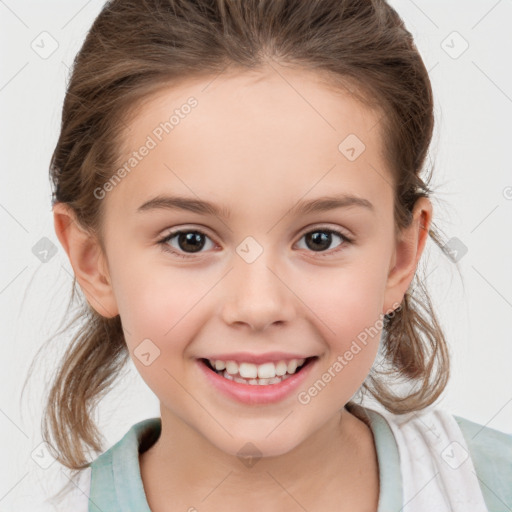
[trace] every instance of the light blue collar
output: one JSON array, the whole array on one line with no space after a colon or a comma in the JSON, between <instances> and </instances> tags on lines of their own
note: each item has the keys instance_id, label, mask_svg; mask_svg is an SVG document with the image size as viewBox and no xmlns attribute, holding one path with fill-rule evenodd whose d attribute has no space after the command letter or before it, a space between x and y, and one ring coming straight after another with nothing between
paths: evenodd
<instances>
[{"instance_id":1,"label":"light blue collar","mask_svg":"<svg viewBox=\"0 0 512 512\"><path fill-rule=\"evenodd\" d=\"M161 419L157 417L144 420L132 426L122 439L95 460L91 465L91 482L88 512L151 512L146 497L140 473L139 458L139 450L144 451L156 442L161 432ZM377 512L399 512L402 508L402 480L397 443L385 418L376 411L351 403L350 411L369 425L372 431L376 448L379 468L380 492Z\"/></svg>"}]
</instances>

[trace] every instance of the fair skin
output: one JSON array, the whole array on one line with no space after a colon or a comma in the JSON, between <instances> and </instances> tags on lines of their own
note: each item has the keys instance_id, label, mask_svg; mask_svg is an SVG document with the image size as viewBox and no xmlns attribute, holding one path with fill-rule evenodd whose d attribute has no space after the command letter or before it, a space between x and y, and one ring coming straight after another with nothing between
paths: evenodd
<instances>
[{"instance_id":1,"label":"fair skin","mask_svg":"<svg viewBox=\"0 0 512 512\"><path fill-rule=\"evenodd\" d=\"M212 353L243 351L258 354L275 350L318 356L317 364L299 391L308 390L359 335L402 301L423 250L432 214L432 203L422 197L415 206L412 224L394 239L392 175L385 165L378 115L347 94L325 87L311 71L286 68L223 75L216 78L190 80L158 92L131 121L125 147L134 152L169 114L194 95L199 104L112 190L105 195L104 255L95 238L77 225L65 204L54 205L55 230L69 257L77 279L90 304L105 317L120 315L133 364L161 402L162 434L156 443L140 456L141 476L152 512L176 510L303 510L376 511L379 493L378 463L370 427L344 408L367 376L378 351L379 336L374 336L309 404L300 403L296 392L275 404L244 404L215 391L197 369L197 359ZM205 200L230 209L230 218L183 210L159 209L137 212L139 206L158 195L176 195ZM298 201L349 193L372 202L373 209L356 206L302 214L288 213ZM189 259L164 251L157 242L176 229L203 232L203 248L193 253L174 238L166 244ZM353 239L351 244L333 234L325 249L314 250L304 234L335 228ZM355 134L367 148L352 162L337 149L348 134ZM133 352L147 338L161 351L159 357L146 367ZM250 235L264 251L250 264L235 249ZM251 467L242 464L236 453L250 441L263 456Z\"/></svg>"}]
</instances>

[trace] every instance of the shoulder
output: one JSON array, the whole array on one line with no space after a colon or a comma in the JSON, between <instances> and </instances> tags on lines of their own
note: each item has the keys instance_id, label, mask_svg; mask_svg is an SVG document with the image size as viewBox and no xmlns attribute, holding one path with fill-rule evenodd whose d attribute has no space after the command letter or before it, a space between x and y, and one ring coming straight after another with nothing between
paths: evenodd
<instances>
[{"instance_id":1,"label":"shoulder","mask_svg":"<svg viewBox=\"0 0 512 512\"><path fill-rule=\"evenodd\" d=\"M481 454L486 453L497 460L508 461L509 465L512 461L512 433L503 432L480 424L459 416L452 415L461 429L468 444L472 449L475 454Z\"/></svg>"},{"instance_id":2,"label":"shoulder","mask_svg":"<svg viewBox=\"0 0 512 512\"><path fill-rule=\"evenodd\" d=\"M420 436L424 438L426 433L433 438L438 438L438 434L443 433L450 439L457 440L461 433L464 444L461 448L468 449L472 458L482 473L491 474L495 477L506 475L508 485L512 485L512 433L503 432L450 413L439 407L429 407L425 409L404 414L394 414L387 411L380 412L393 427L395 432L399 431L406 436Z\"/></svg>"},{"instance_id":3,"label":"shoulder","mask_svg":"<svg viewBox=\"0 0 512 512\"><path fill-rule=\"evenodd\" d=\"M475 476L479 484L489 512L512 509L512 434L500 431L452 414L439 407L429 407L422 410L399 415L387 411L382 412L397 438L399 444L412 446L418 441L429 447L429 452L438 456L453 470L459 468L469 458L473 466L471 471Z\"/></svg>"},{"instance_id":4,"label":"shoulder","mask_svg":"<svg viewBox=\"0 0 512 512\"><path fill-rule=\"evenodd\" d=\"M489 495L489 499L493 500L493 507L489 510L501 510L506 502L507 507L512 507L512 434L500 431L458 416L453 416L459 426L469 449L482 490Z\"/></svg>"},{"instance_id":5,"label":"shoulder","mask_svg":"<svg viewBox=\"0 0 512 512\"><path fill-rule=\"evenodd\" d=\"M117 463L116 469L124 474L129 473L132 478L136 478L139 470L138 461L139 450L145 450L154 443L159 436L161 429L161 418L148 418L134 425L122 436L120 440L100 455L85 468L78 471L73 471L55 462L46 468L35 467L30 473L27 484L30 489L30 495L24 503L16 509L20 512L89 512L89 498L93 492L107 492L115 487L112 477L114 459Z\"/></svg>"}]
</instances>

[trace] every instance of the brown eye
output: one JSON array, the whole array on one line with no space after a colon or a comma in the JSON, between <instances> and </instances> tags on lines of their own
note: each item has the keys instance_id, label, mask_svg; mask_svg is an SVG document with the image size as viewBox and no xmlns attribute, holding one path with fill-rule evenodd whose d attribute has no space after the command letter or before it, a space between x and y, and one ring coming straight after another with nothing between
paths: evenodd
<instances>
[{"instance_id":1,"label":"brown eye","mask_svg":"<svg viewBox=\"0 0 512 512\"><path fill-rule=\"evenodd\" d=\"M171 233L161 240L159 242L164 250L185 258L189 257L188 254L200 253L203 248L205 247L206 241L209 237L200 231L194 230L182 230ZM170 243L175 239L175 244Z\"/></svg>"},{"instance_id":2,"label":"brown eye","mask_svg":"<svg viewBox=\"0 0 512 512\"><path fill-rule=\"evenodd\" d=\"M198 252L203 248L205 244L204 239L202 234L198 232L181 232L176 235L177 237L177 242L180 249L186 252Z\"/></svg>"},{"instance_id":3,"label":"brown eye","mask_svg":"<svg viewBox=\"0 0 512 512\"><path fill-rule=\"evenodd\" d=\"M341 232L335 230L321 228L305 233L302 237L305 241L306 248L314 252L320 252L322 253L328 251L336 238L341 239L342 243L338 243L334 250L328 252L326 256L337 252L353 241ZM324 254L320 255L324 257Z\"/></svg>"}]
</instances>

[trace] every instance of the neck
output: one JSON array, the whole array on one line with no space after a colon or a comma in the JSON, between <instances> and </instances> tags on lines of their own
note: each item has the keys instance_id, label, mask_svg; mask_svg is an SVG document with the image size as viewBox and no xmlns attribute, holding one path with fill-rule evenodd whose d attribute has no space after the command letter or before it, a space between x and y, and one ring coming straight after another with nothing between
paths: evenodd
<instances>
[{"instance_id":1,"label":"neck","mask_svg":"<svg viewBox=\"0 0 512 512\"><path fill-rule=\"evenodd\" d=\"M141 474L148 502L153 512L166 512L166 505L182 500L186 510L194 503L199 507L202 501L214 510L231 505L237 510L249 510L252 505L261 511L263 496L265 500L265 510L277 510L296 501L309 510L318 509L320 496L330 499L337 494L349 510L357 510L364 500L365 505L377 509L378 493L378 466L372 433L367 425L343 407L320 429L303 442L288 452L279 456L248 459L228 454L214 446L204 437L172 414L162 410L162 430L159 438L151 448L140 455ZM338 506L337 510L346 510Z\"/></svg>"}]
</instances>

